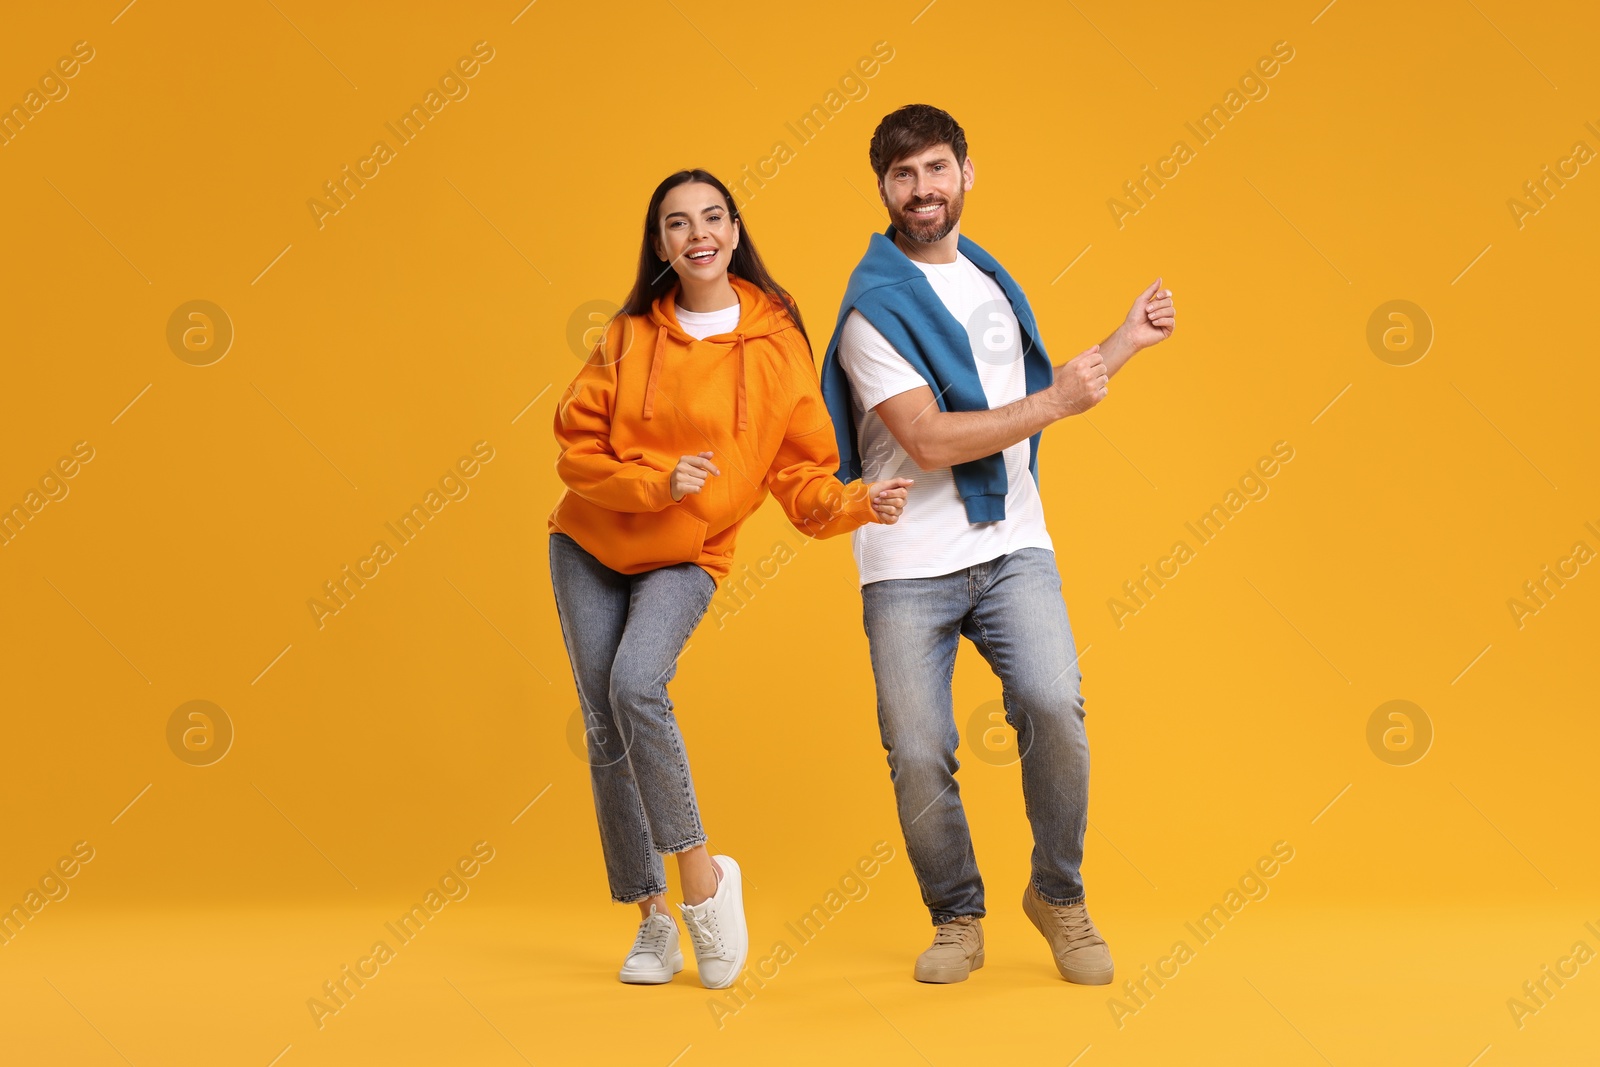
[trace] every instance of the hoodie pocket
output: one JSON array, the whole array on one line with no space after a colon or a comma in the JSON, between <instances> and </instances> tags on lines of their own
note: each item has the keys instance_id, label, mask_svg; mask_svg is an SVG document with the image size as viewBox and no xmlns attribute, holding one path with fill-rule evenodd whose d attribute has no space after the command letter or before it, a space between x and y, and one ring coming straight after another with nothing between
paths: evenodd
<instances>
[{"instance_id":1,"label":"hoodie pocket","mask_svg":"<svg viewBox=\"0 0 1600 1067\"><path fill-rule=\"evenodd\" d=\"M681 563L699 561L709 524L676 503L658 512L620 512L599 506L569 491L564 494L551 517L556 526L609 568L622 573L635 573Z\"/></svg>"}]
</instances>

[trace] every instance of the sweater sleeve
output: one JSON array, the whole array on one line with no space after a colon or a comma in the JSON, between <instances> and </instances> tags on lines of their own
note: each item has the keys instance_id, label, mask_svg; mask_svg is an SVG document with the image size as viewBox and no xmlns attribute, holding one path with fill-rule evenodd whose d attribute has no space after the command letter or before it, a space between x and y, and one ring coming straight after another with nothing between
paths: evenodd
<instances>
[{"instance_id":1,"label":"sweater sleeve","mask_svg":"<svg viewBox=\"0 0 1600 1067\"><path fill-rule=\"evenodd\" d=\"M620 512L658 512L674 504L669 487L671 471L660 471L640 461L620 458L613 452L610 441L610 428L616 390L616 362L606 362L598 348L564 393L554 415L554 434L561 451L556 466L560 478L571 491L599 506Z\"/></svg>"},{"instance_id":2,"label":"sweater sleeve","mask_svg":"<svg viewBox=\"0 0 1600 1067\"><path fill-rule=\"evenodd\" d=\"M785 437L765 479L769 489L796 528L811 537L824 538L851 531L866 524L880 521L872 509L867 484L859 479L844 485L836 476L840 461L833 427L814 376L798 374L795 388L799 398L792 411Z\"/></svg>"}]
</instances>

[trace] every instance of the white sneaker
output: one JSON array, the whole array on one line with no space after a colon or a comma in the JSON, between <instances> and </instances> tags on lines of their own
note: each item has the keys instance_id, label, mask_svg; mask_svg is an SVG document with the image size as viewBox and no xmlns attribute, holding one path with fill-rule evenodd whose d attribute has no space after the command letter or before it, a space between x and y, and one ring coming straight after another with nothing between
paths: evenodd
<instances>
[{"instance_id":1,"label":"white sneaker","mask_svg":"<svg viewBox=\"0 0 1600 1067\"><path fill-rule=\"evenodd\" d=\"M743 909L741 872L737 863L727 856L718 855L711 858L721 867L722 876L714 896L699 905L678 904L694 947L700 980L706 988L719 989L732 985L744 967L748 952L748 932Z\"/></svg>"},{"instance_id":2,"label":"white sneaker","mask_svg":"<svg viewBox=\"0 0 1600 1067\"><path fill-rule=\"evenodd\" d=\"M620 980L625 983L644 984L660 984L670 982L675 974L684 968L684 959L679 946L679 934L676 926L667 915L661 914L652 904L650 915L640 923L635 942L619 973Z\"/></svg>"}]
</instances>

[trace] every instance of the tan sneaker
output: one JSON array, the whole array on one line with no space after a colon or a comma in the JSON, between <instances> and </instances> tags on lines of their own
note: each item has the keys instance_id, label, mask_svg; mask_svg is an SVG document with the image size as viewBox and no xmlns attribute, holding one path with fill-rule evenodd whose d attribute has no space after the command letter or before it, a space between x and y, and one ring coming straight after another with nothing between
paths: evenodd
<instances>
[{"instance_id":1,"label":"tan sneaker","mask_svg":"<svg viewBox=\"0 0 1600 1067\"><path fill-rule=\"evenodd\" d=\"M935 926L934 943L917 958L914 969L914 979L928 983L952 983L966 980L971 971L981 968L984 962L984 940L980 920L974 916L961 916L949 922Z\"/></svg>"},{"instance_id":2,"label":"tan sneaker","mask_svg":"<svg viewBox=\"0 0 1600 1067\"><path fill-rule=\"evenodd\" d=\"M1052 905L1041 898L1030 882L1024 893L1023 910L1050 945L1058 971L1065 980L1079 984L1096 985L1109 984L1113 979L1114 965L1107 946L1088 914L1085 904L1065 906Z\"/></svg>"}]
</instances>

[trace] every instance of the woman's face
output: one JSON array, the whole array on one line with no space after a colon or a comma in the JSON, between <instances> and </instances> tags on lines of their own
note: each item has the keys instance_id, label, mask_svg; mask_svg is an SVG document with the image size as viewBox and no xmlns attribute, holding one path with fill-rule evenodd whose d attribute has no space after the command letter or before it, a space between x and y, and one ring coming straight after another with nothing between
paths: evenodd
<instances>
[{"instance_id":1,"label":"woman's face","mask_svg":"<svg viewBox=\"0 0 1600 1067\"><path fill-rule=\"evenodd\" d=\"M730 218L726 201L714 187L700 182L683 182L668 192L661 205L657 232L651 236L657 256L669 262L683 281L714 281L726 275L733 251L739 244L739 226Z\"/></svg>"}]
</instances>

